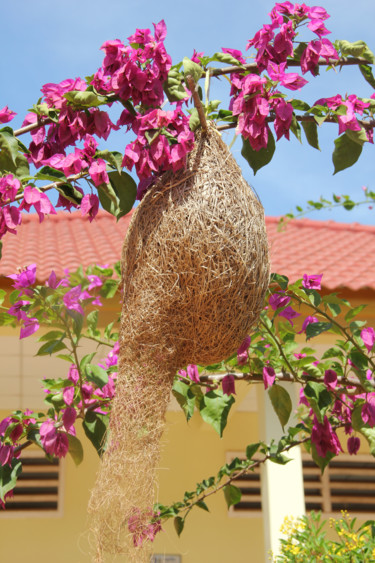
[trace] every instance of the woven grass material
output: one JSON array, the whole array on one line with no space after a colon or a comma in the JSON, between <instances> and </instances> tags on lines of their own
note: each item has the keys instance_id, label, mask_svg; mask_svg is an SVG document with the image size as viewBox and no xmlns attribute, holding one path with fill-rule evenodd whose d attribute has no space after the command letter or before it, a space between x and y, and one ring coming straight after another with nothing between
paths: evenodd
<instances>
[{"instance_id":1,"label":"woven grass material","mask_svg":"<svg viewBox=\"0 0 375 563\"><path fill-rule=\"evenodd\" d=\"M104 456L90 505L100 553L127 553L129 560L149 561L148 546L134 547L126 524L136 509L145 515L146 526L155 495L155 471L159 458L159 444L172 383L176 371L190 363L203 365L221 361L236 351L259 317L269 280L268 244L266 235L263 209L257 197L243 178L240 169L216 129L210 127L208 133L199 135L185 171L174 174L168 172L147 193L135 212L125 240L122 259L124 295L121 332L118 383L111 416L109 448Z\"/></svg>"}]
</instances>

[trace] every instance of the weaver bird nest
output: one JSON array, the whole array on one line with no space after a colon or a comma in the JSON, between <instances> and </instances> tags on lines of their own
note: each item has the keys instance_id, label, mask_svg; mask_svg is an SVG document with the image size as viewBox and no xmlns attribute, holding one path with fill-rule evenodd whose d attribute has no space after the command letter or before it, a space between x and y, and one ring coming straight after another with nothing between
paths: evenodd
<instances>
[{"instance_id":1,"label":"weaver bird nest","mask_svg":"<svg viewBox=\"0 0 375 563\"><path fill-rule=\"evenodd\" d=\"M117 389L111 416L109 442L92 497L90 507L101 554L106 551L113 553L127 552L136 561L148 561L147 550L129 546L129 520L134 521L134 514L144 515L146 529L154 497L154 476L159 457L159 444L172 383L177 370L191 363L204 365L219 362L235 352L259 317L269 280L268 246L262 205L253 191L243 178L240 169L216 129L210 126L206 133L198 133L195 148L189 156L187 168L175 174L167 172L151 187L134 213L125 241L122 260L124 297L120 338L120 356Z\"/></svg>"}]
</instances>

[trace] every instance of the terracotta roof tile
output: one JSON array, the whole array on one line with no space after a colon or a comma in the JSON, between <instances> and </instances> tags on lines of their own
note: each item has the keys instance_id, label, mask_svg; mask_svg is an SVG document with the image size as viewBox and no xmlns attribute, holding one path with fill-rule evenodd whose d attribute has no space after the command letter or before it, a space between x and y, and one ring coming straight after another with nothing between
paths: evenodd
<instances>
[{"instance_id":1,"label":"terracotta roof tile","mask_svg":"<svg viewBox=\"0 0 375 563\"><path fill-rule=\"evenodd\" d=\"M315 221L307 219L290 221L286 229L278 232L278 217L266 217L266 224L270 245L272 270L285 274L292 280L301 278L304 273L315 274L324 272L323 285L330 290L345 287L355 291L366 288L375 289L375 226L362 226L357 223L348 224L331 221ZM66 268L72 270L82 264L84 268L93 263L104 264L112 264L120 258L123 240L131 218L132 212L117 222L113 217L100 210L96 219L91 223L78 212L70 214L61 212L54 216L46 217L40 225L36 214L25 215L17 236L9 234L4 238L3 258L0 262L0 275L5 276L15 272L17 268L33 263L37 263L38 280L45 280L53 269L58 276L62 276Z\"/></svg>"}]
</instances>

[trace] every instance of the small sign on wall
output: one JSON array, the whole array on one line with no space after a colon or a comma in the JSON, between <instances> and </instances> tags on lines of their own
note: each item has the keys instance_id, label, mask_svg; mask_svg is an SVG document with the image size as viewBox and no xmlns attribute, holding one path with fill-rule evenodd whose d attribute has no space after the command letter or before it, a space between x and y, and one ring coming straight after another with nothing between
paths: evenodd
<instances>
[{"instance_id":1,"label":"small sign on wall","mask_svg":"<svg viewBox=\"0 0 375 563\"><path fill-rule=\"evenodd\" d=\"M172 554L154 554L152 558L151 563L181 563L181 557L180 555Z\"/></svg>"}]
</instances>

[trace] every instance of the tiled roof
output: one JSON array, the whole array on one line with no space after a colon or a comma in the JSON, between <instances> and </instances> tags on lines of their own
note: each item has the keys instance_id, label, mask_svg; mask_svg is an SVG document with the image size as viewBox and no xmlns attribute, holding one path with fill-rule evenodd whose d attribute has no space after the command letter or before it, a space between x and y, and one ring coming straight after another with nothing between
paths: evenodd
<instances>
[{"instance_id":1,"label":"tiled roof","mask_svg":"<svg viewBox=\"0 0 375 563\"><path fill-rule=\"evenodd\" d=\"M337 223L333 221L291 220L285 230L277 231L278 217L267 217L266 222L271 252L272 271L285 274L292 280L302 277L304 273L313 274L324 273L323 284L329 290L345 287L355 291L366 288L375 289L375 227L352 224ZM3 257L0 262L0 276L8 275L15 272L17 268L33 263L37 263L38 280L46 280L52 269L61 277L65 268L75 269L82 264L84 268L91 264L112 264L120 258L123 240L131 217L131 213L117 221L104 211L100 211L96 219L91 223L78 212L70 214L61 212L54 216L48 216L40 225L36 214L25 215L16 236L9 234L4 238Z\"/></svg>"}]
</instances>

